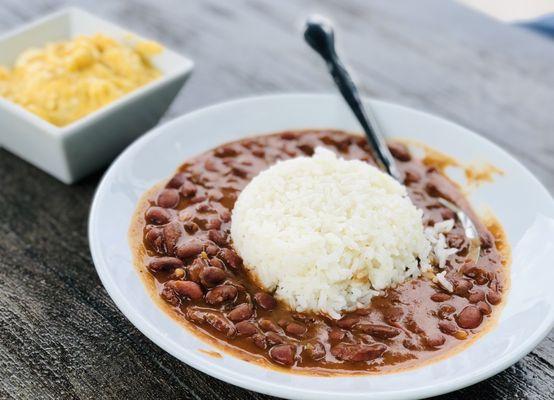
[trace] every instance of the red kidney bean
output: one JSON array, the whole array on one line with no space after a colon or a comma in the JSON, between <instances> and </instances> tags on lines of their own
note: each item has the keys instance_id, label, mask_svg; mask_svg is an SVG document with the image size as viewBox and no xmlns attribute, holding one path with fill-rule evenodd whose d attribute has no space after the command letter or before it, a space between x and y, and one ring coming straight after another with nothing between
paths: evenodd
<instances>
[{"instance_id":1,"label":"red kidney bean","mask_svg":"<svg viewBox=\"0 0 554 400\"><path fill-rule=\"evenodd\" d=\"M456 320L459 327L466 329L474 329L478 327L481 323L483 319L483 316L481 312L477 307L471 305L466 307L457 315Z\"/></svg>"},{"instance_id":2,"label":"red kidney bean","mask_svg":"<svg viewBox=\"0 0 554 400\"><path fill-rule=\"evenodd\" d=\"M406 185L410 185L410 184L419 182L421 179L421 175L415 171L411 170L406 170L404 173L404 184Z\"/></svg>"},{"instance_id":3,"label":"red kidney bean","mask_svg":"<svg viewBox=\"0 0 554 400\"><path fill-rule=\"evenodd\" d=\"M301 143L297 145L297 148L303 153L308 156L312 156L314 153L314 148L315 147L310 144L306 143ZM346 143L343 147L344 148L339 149L340 151L347 152L350 143Z\"/></svg>"},{"instance_id":4,"label":"red kidney bean","mask_svg":"<svg viewBox=\"0 0 554 400\"><path fill-rule=\"evenodd\" d=\"M212 266L223 270L225 267L224 263L220 259L213 257L215 258L210 259L209 262Z\"/></svg>"},{"instance_id":5,"label":"red kidney bean","mask_svg":"<svg viewBox=\"0 0 554 400\"><path fill-rule=\"evenodd\" d=\"M229 277L226 280L226 284L232 285L233 286L240 292L245 292L246 290L245 286L238 282L240 281L237 280L233 278Z\"/></svg>"},{"instance_id":6,"label":"red kidney bean","mask_svg":"<svg viewBox=\"0 0 554 400\"><path fill-rule=\"evenodd\" d=\"M468 299L469 302L474 304L479 302L485 300L485 294L484 292L480 290L477 290L470 293Z\"/></svg>"},{"instance_id":7,"label":"red kidney bean","mask_svg":"<svg viewBox=\"0 0 554 400\"><path fill-rule=\"evenodd\" d=\"M225 147L220 147L215 150L214 153L215 156L221 158L230 157L234 157L238 155L239 154L236 150L229 146L223 146Z\"/></svg>"},{"instance_id":8,"label":"red kidney bean","mask_svg":"<svg viewBox=\"0 0 554 400\"><path fill-rule=\"evenodd\" d=\"M440 307L437 313L438 317L442 319L448 319L449 316L456 311L456 308L451 305L447 304L445 304Z\"/></svg>"},{"instance_id":9,"label":"red kidney bean","mask_svg":"<svg viewBox=\"0 0 554 400\"><path fill-rule=\"evenodd\" d=\"M197 187L190 181L189 180L185 180L180 188L180 192L185 198L189 198L195 195L197 191Z\"/></svg>"},{"instance_id":10,"label":"red kidney bean","mask_svg":"<svg viewBox=\"0 0 554 400\"><path fill-rule=\"evenodd\" d=\"M452 296L450 294L441 292L436 292L438 293L435 293L430 297L432 301L437 302L443 302L451 299Z\"/></svg>"},{"instance_id":11,"label":"red kidney bean","mask_svg":"<svg viewBox=\"0 0 554 400\"><path fill-rule=\"evenodd\" d=\"M400 307L389 307L383 310L383 316L386 322L391 325L395 325L396 324L403 318L404 314L404 310Z\"/></svg>"},{"instance_id":12,"label":"red kidney bean","mask_svg":"<svg viewBox=\"0 0 554 400\"><path fill-rule=\"evenodd\" d=\"M319 360L326 356L326 351L324 346L321 342L317 341L313 341L315 342L310 342L305 345L304 349L307 354L310 358L314 360Z\"/></svg>"},{"instance_id":13,"label":"red kidney bean","mask_svg":"<svg viewBox=\"0 0 554 400\"><path fill-rule=\"evenodd\" d=\"M182 186L185 181L187 181L187 177L186 174L182 173L178 173L171 178L166 185L167 188L172 188L177 189Z\"/></svg>"},{"instance_id":14,"label":"red kidney bean","mask_svg":"<svg viewBox=\"0 0 554 400\"><path fill-rule=\"evenodd\" d=\"M388 146L391 153L394 157L400 161L402 161L406 162L411 160L411 156L407 148L404 144L398 143L389 143Z\"/></svg>"},{"instance_id":15,"label":"red kidney bean","mask_svg":"<svg viewBox=\"0 0 554 400\"><path fill-rule=\"evenodd\" d=\"M221 211L219 215L220 215L221 220L224 222L229 222L231 219L231 213L227 210L223 210L225 211Z\"/></svg>"},{"instance_id":16,"label":"red kidney bean","mask_svg":"<svg viewBox=\"0 0 554 400\"><path fill-rule=\"evenodd\" d=\"M185 259L195 257L203 251L203 245L201 241L197 239L191 239L184 243L179 245L176 249L176 255L181 259Z\"/></svg>"},{"instance_id":17,"label":"red kidney bean","mask_svg":"<svg viewBox=\"0 0 554 400\"><path fill-rule=\"evenodd\" d=\"M473 286L473 285L469 280L463 279L458 279L453 281L454 293L460 296L465 297L468 295L469 291Z\"/></svg>"},{"instance_id":18,"label":"red kidney bean","mask_svg":"<svg viewBox=\"0 0 554 400\"><path fill-rule=\"evenodd\" d=\"M265 335L260 333L255 333L255 334L251 336L251 339L256 346L262 349L266 349L267 345L267 343Z\"/></svg>"},{"instance_id":19,"label":"red kidney bean","mask_svg":"<svg viewBox=\"0 0 554 400\"><path fill-rule=\"evenodd\" d=\"M251 322L247 321L240 321L242 322L238 322L235 326L238 335L243 336L251 336L259 331L258 330L256 326L256 325Z\"/></svg>"},{"instance_id":20,"label":"red kidney bean","mask_svg":"<svg viewBox=\"0 0 554 400\"><path fill-rule=\"evenodd\" d=\"M427 346L435 348L438 347L442 346L446 341L446 339L443 335L439 334L428 334L427 336L426 334L424 339Z\"/></svg>"},{"instance_id":21,"label":"red kidney bean","mask_svg":"<svg viewBox=\"0 0 554 400\"><path fill-rule=\"evenodd\" d=\"M297 136L298 135L294 132L291 131L281 132L281 137L283 140L287 140L287 141L295 139Z\"/></svg>"},{"instance_id":22,"label":"red kidney bean","mask_svg":"<svg viewBox=\"0 0 554 400\"><path fill-rule=\"evenodd\" d=\"M495 239L491 233L487 231L481 231L479 235L480 236L481 246L482 249L487 249L492 248L495 242Z\"/></svg>"},{"instance_id":23,"label":"red kidney bean","mask_svg":"<svg viewBox=\"0 0 554 400\"><path fill-rule=\"evenodd\" d=\"M295 354L295 346L288 344L280 344L272 347L269 351L269 355L273 361L280 364L288 366L292 366L294 364Z\"/></svg>"},{"instance_id":24,"label":"red kidney bean","mask_svg":"<svg viewBox=\"0 0 554 400\"><path fill-rule=\"evenodd\" d=\"M496 274L491 272L490 274L491 280L489 287L489 291L493 291L500 292L500 284L497 280Z\"/></svg>"},{"instance_id":25,"label":"red kidney bean","mask_svg":"<svg viewBox=\"0 0 554 400\"><path fill-rule=\"evenodd\" d=\"M419 343L415 338L407 338L402 341L402 343L403 347L409 350L415 351L419 351L424 349L422 347Z\"/></svg>"},{"instance_id":26,"label":"red kidney bean","mask_svg":"<svg viewBox=\"0 0 554 400\"><path fill-rule=\"evenodd\" d=\"M240 267L241 265L242 267L242 260L238 255L237 253L232 250L227 248L222 248L219 253L219 257L224 260L226 264L230 267L235 269Z\"/></svg>"},{"instance_id":27,"label":"red kidney bean","mask_svg":"<svg viewBox=\"0 0 554 400\"><path fill-rule=\"evenodd\" d=\"M227 243L227 234L218 230L213 229L208 231L208 238L215 243L220 246L225 246Z\"/></svg>"},{"instance_id":28,"label":"red kidney bean","mask_svg":"<svg viewBox=\"0 0 554 400\"><path fill-rule=\"evenodd\" d=\"M224 281L227 275L222 269L216 267L210 266L212 267L207 267L202 270L199 275L200 280L203 285L207 287L212 287L216 286Z\"/></svg>"},{"instance_id":29,"label":"red kidney bean","mask_svg":"<svg viewBox=\"0 0 554 400\"><path fill-rule=\"evenodd\" d=\"M454 203L453 198L455 198L457 194L454 189L451 185L448 180L438 173L433 173L435 174L430 175L428 181L425 186L425 190L427 194L433 197L442 197Z\"/></svg>"},{"instance_id":30,"label":"red kidney bean","mask_svg":"<svg viewBox=\"0 0 554 400\"><path fill-rule=\"evenodd\" d=\"M209 219L206 224L205 227L206 229L211 230L218 230L221 228L222 222L220 219L216 218L212 219Z\"/></svg>"},{"instance_id":31,"label":"red kidney bean","mask_svg":"<svg viewBox=\"0 0 554 400\"><path fill-rule=\"evenodd\" d=\"M248 175L248 171L245 169L237 166L233 166L231 170L233 175L234 175L241 178L246 178Z\"/></svg>"},{"instance_id":32,"label":"red kidney bean","mask_svg":"<svg viewBox=\"0 0 554 400\"><path fill-rule=\"evenodd\" d=\"M174 189L164 189L158 194L156 202L158 206L165 208L174 208L178 205L180 200L180 196L178 190Z\"/></svg>"},{"instance_id":33,"label":"red kidney bean","mask_svg":"<svg viewBox=\"0 0 554 400\"><path fill-rule=\"evenodd\" d=\"M369 361L379 357L387 350L387 346L381 343L369 344L359 344L339 343L331 348L331 354L341 361Z\"/></svg>"},{"instance_id":34,"label":"red kidney bean","mask_svg":"<svg viewBox=\"0 0 554 400\"><path fill-rule=\"evenodd\" d=\"M314 317L305 314L299 313L294 313L291 315L293 319L309 324L315 322L315 321Z\"/></svg>"},{"instance_id":35,"label":"red kidney bean","mask_svg":"<svg viewBox=\"0 0 554 400\"><path fill-rule=\"evenodd\" d=\"M458 327L453 322L449 321L440 321L438 324L439 330L444 333L450 335L452 335L458 331Z\"/></svg>"},{"instance_id":36,"label":"red kidney bean","mask_svg":"<svg viewBox=\"0 0 554 400\"><path fill-rule=\"evenodd\" d=\"M216 172L218 171L218 167L216 162L214 159L210 158L209 158L205 160L204 165L205 169L208 171L212 172Z\"/></svg>"},{"instance_id":37,"label":"red kidney bean","mask_svg":"<svg viewBox=\"0 0 554 400\"><path fill-rule=\"evenodd\" d=\"M150 259L147 265L148 269L154 272L174 270L176 268L181 268L185 265L183 263L180 259L173 257L156 257Z\"/></svg>"},{"instance_id":38,"label":"red kidney bean","mask_svg":"<svg viewBox=\"0 0 554 400\"><path fill-rule=\"evenodd\" d=\"M196 323L201 323L205 322L205 314L208 312L199 309L195 307L186 308L185 317L189 320Z\"/></svg>"},{"instance_id":39,"label":"red kidney bean","mask_svg":"<svg viewBox=\"0 0 554 400\"><path fill-rule=\"evenodd\" d=\"M487 301L492 305L497 305L501 302L502 298L501 294L499 292L492 290L488 292L486 296Z\"/></svg>"},{"instance_id":40,"label":"red kidney bean","mask_svg":"<svg viewBox=\"0 0 554 400\"><path fill-rule=\"evenodd\" d=\"M252 154L255 156L259 158L264 158L265 156L265 151L262 149L254 149L253 151L252 149Z\"/></svg>"},{"instance_id":41,"label":"red kidney bean","mask_svg":"<svg viewBox=\"0 0 554 400\"><path fill-rule=\"evenodd\" d=\"M177 306L180 302L180 299L171 286L166 284L160 294L161 297L168 303L173 306Z\"/></svg>"},{"instance_id":42,"label":"red kidney bean","mask_svg":"<svg viewBox=\"0 0 554 400\"><path fill-rule=\"evenodd\" d=\"M387 325L367 323L363 322L359 322L361 323L356 324L355 328L376 338L385 339L389 339L395 337L400 334L400 330L396 328Z\"/></svg>"},{"instance_id":43,"label":"red kidney bean","mask_svg":"<svg viewBox=\"0 0 554 400\"><path fill-rule=\"evenodd\" d=\"M474 278L476 283L479 285L484 285L488 283L490 279L489 274L490 273L486 272L482 275L478 275Z\"/></svg>"},{"instance_id":44,"label":"red kidney bean","mask_svg":"<svg viewBox=\"0 0 554 400\"><path fill-rule=\"evenodd\" d=\"M163 232L164 242L166 250L169 254L173 254L175 246L176 246L180 238L183 233L183 229L180 223L176 221L172 221L163 227Z\"/></svg>"},{"instance_id":45,"label":"red kidney bean","mask_svg":"<svg viewBox=\"0 0 554 400\"><path fill-rule=\"evenodd\" d=\"M200 213L209 213L214 211L214 209L207 203L199 203L195 208L196 211Z\"/></svg>"},{"instance_id":46,"label":"red kidney bean","mask_svg":"<svg viewBox=\"0 0 554 400\"><path fill-rule=\"evenodd\" d=\"M208 195L209 199L214 201L218 201L222 200L224 196L222 192L221 191L216 189L211 189L213 190L210 190Z\"/></svg>"},{"instance_id":47,"label":"red kidney bean","mask_svg":"<svg viewBox=\"0 0 554 400\"><path fill-rule=\"evenodd\" d=\"M205 251L207 255L212 257L218 254L220 250L220 249L216 244L211 241L207 241L205 244Z\"/></svg>"},{"instance_id":48,"label":"red kidney bean","mask_svg":"<svg viewBox=\"0 0 554 400\"><path fill-rule=\"evenodd\" d=\"M459 271L463 274L470 277L475 277L475 274L474 274L476 266L474 262L470 260L468 260L462 264Z\"/></svg>"},{"instance_id":49,"label":"red kidney bean","mask_svg":"<svg viewBox=\"0 0 554 400\"><path fill-rule=\"evenodd\" d=\"M481 301L477 303L478 310L479 309L483 315L490 315L492 312L492 307L487 303L483 301Z\"/></svg>"},{"instance_id":50,"label":"red kidney bean","mask_svg":"<svg viewBox=\"0 0 554 400\"><path fill-rule=\"evenodd\" d=\"M188 268L187 272L188 272L189 279L197 283L201 283L201 281L200 276L204 269L208 267L207 263L204 259L200 258L196 258Z\"/></svg>"},{"instance_id":51,"label":"red kidney bean","mask_svg":"<svg viewBox=\"0 0 554 400\"><path fill-rule=\"evenodd\" d=\"M255 146L257 146L261 145L256 143L252 140L245 140L242 144L243 147L250 150Z\"/></svg>"},{"instance_id":52,"label":"red kidney bean","mask_svg":"<svg viewBox=\"0 0 554 400\"><path fill-rule=\"evenodd\" d=\"M186 297L192 300L198 300L202 298L203 294L202 290L198 284L194 282L190 281L172 281L172 286L176 293L181 296Z\"/></svg>"},{"instance_id":53,"label":"red kidney bean","mask_svg":"<svg viewBox=\"0 0 554 400\"><path fill-rule=\"evenodd\" d=\"M184 227L187 232L187 233L192 234L196 233L198 231L199 227L195 222L191 221L188 221L184 223Z\"/></svg>"},{"instance_id":54,"label":"red kidney bean","mask_svg":"<svg viewBox=\"0 0 554 400\"><path fill-rule=\"evenodd\" d=\"M233 324L220 314L215 312L206 312L204 317L205 321L215 329L220 332L224 333L226 336L230 337L235 336L236 330Z\"/></svg>"},{"instance_id":55,"label":"red kidney bean","mask_svg":"<svg viewBox=\"0 0 554 400\"><path fill-rule=\"evenodd\" d=\"M233 286L229 285L222 285L216 287L212 289L206 294L205 299L208 304L214 305L221 304L225 302L233 301L236 297L238 293L237 289Z\"/></svg>"},{"instance_id":56,"label":"red kidney bean","mask_svg":"<svg viewBox=\"0 0 554 400\"><path fill-rule=\"evenodd\" d=\"M445 208L443 209L442 209L440 213L442 218L445 220L450 219L455 219L456 217L456 216L455 212L449 209Z\"/></svg>"},{"instance_id":57,"label":"red kidney bean","mask_svg":"<svg viewBox=\"0 0 554 400\"><path fill-rule=\"evenodd\" d=\"M356 310L353 313L360 316L366 316L372 314L372 310L368 308L360 308Z\"/></svg>"},{"instance_id":58,"label":"red kidney bean","mask_svg":"<svg viewBox=\"0 0 554 400\"><path fill-rule=\"evenodd\" d=\"M307 332L307 329L305 325L299 323L293 322L291 322L286 325L285 331L289 334L294 336L301 337Z\"/></svg>"},{"instance_id":59,"label":"red kidney bean","mask_svg":"<svg viewBox=\"0 0 554 400\"><path fill-rule=\"evenodd\" d=\"M482 285L486 284L489 280L488 272L482 269L483 268L476 267L474 263L470 262L466 262L461 268L461 272L465 275L474 279L477 284Z\"/></svg>"},{"instance_id":60,"label":"red kidney bean","mask_svg":"<svg viewBox=\"0 0 554 400\"><path fill-rule=\"evenodd\" d=\"M359 322L360 317L356 315L348 315L335 322L339 327L344 329L348 329L352 328L355 324Z\"/></svg>"},{"instance_id":61,"label":"red kidney bean","mask_svg":"<svg viewBox=\"0 0 554 400\"><path fill-rule=\"evenodd\" d=\"M197 204L195 203L200 203L206 200L208 196L197 194L191 198L190 201L192 203Z\"/></svg>"},{"instance_id":62,"label":"red kidney bean","mask_svg":"<svg viewBox=\"0 0 554 400\"><path fill-rule=\"evenodd\" d=\"M281 344L285 342L285 339L278 334L272 331L270 331L265 333L265 336L268 344L271 346L278 344Z\"/></svg>"},{"instance_id":63,"label":"red kidney bean","mask_svg":"<svg viewBox=\"0 0 554 400\"><path fill-rule=\"evenodd\" d=\"M168 223L170 219L170 214L166 209L156 206L152 206L146 210L145 215L145 219L147 223L151 224L160 225Z\"/></svg>"},{"instance_id":64,"label":"red kidney bean","mask_svg":"<svg viewBox=\"0 0 554 400\"><path fill-rule=\"evenodd\" d=\"M337 328L333 328L329 331L328 338L329 336L329 340L338 341L342 340L345 337L346 333L344 330Z\"/></svg>"},{"instance_id":65,"label":"red kidney bean","mask_svg":"<svg viewBox=\"0 0 554 400\"><path fill-rule=\"evenodd\" d=\"M261 329L265 331L280 332L281 330L279 326L272 320L267 318L260 318L258 322L258 324Z\"/></svg>"},{"instance_id":66,"label":"red kidney bean","mask_svg":"<svg viewBox=\"0 0 554 400\"><path fill-rule=\"evenodd\" d=\"M273 296L272 296L267 293L263 292L259 292L254 295L254 299L258 305L262 308L266 310L270 310L275 308L277 304L277 303Z\"/></svg>"},{"instance_id":67,"label":"red kidney bean","mask_svg":"<svg viewBox=\"0 0 554 400\"><path fill-rule=\"evenodd\" d=\"M422 328L414 318L411 314L406 317L405 324L406 328L412 332L413 333L420 334L424 332Z\"/></svg>"},{"instance_id":68,"label":"red kidney bean","mask_svg":"<svg viewBox=\"0 0 554 400\"><path fill-rule=\"evenodd\" d=\"M145 239L148 245L155 251L159 253L163 251L163 230L157 227L151 227L145 235Z\"/></svg>"},{"instance_id":69,"label":"red kidney bean","mask_svg":"<svg viewBox=\"0 0 554 400\"><path fill-rule=\"evenodd\" d=\"M464 248L466 244L466 240L465 236L456 234L449 234L448 233L447 238L448 247L459 249L460 249ZM441 215L442 217L442 212Z\"/></svg>"},{"instance_id":70,"label":"red kidney bean","mask_svg":"<svg viewBox=\"0 0 554 400\"><path fill-rule=\"evenodd\" d=\"M348 137L337 142L337 146L340 152L346 152L348 151L351 144L355 142L354 141L352 138Z\"/></svg>"},{"instance_id":71,"label":"red kidney bean","mask_svg":"<svg viewBox=\"0 0 554 400\"><path fill-rule=\"evenodd\" d=\"M289 148L285 148L284 151L285 154L292 158L298 156L299 151L295 148L291 147Z\"/></svg>"},{"instance_id":72,"label":"red kidney bean","mask_svg":"<svg viewBox=\"0 0 554 400\"><path fill-rule=\"evenodd\" d=\"M230 320L234 322L239 322L248 319L252 316L253 312L252 306L247 303L243 303L237 306L231 311L227 315Z\"/></svg>"}]
</instances>

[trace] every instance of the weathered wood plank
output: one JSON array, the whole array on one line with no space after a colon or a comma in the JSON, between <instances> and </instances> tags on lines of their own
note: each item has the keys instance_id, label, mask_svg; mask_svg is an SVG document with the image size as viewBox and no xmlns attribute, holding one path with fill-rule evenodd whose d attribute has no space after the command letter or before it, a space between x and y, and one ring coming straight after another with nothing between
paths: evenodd
<instances>
[{"instance_id":1,"label":"weathered wood plank","mask_svg":"<svg viewBox=\"0 0 554 400\"><path fill-rule=\"evenodd\" d=\"M197 70L168 113L165 120L205 105L233 98L270 92L311 91L334 91L320 62L302 42L299 27L303 18L313 10L332 16L338 25L340 50L355 70L364 93L423 109L457 121L479 132L514 154L554 191L554 113L550 112L554 103L554 44L532 33L497 23L455 4L441 0L409 1L233 1L180 1L176 0L112 2L106 0L62 2L57 0L3 1L0 10L0 30L7 30L66 4L76 4L158 40L194 58ZM221 382L184 365L152 344L119 313L102 287L92 265L85 231L88 210L100 173L69 188L7 152L0 149L0 398L13 399L179 398L202 399L263 399L268 398ZM553 332L533 352L511 368L489 380L441 398L448 399L549 399L554 397L554 336Z\"/></svg>"}]
</instances>

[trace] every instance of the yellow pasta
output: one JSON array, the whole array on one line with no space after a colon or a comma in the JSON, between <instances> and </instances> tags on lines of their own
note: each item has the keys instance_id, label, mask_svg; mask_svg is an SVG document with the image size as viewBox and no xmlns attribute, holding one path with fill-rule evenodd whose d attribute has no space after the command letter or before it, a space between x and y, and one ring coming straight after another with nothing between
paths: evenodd
<instances>
[{"instance_id":1,"label":"yellow pasta","mask_svg":"<svg viewBox=\"0 0 554 400\"><path fill-rule=\"evenodd\" d=\"M47 44L44 48L27 50L18 57L12 69L0 67L0 96L18 104L56 126L65 126L100 108L160 76L160 71L151 64L151 57L161 52L163 47L153 41L142 41L132 45L119 42L102 34L96 34L91 36L80 36L70 41Z\"/></svg>"}]
</instances>

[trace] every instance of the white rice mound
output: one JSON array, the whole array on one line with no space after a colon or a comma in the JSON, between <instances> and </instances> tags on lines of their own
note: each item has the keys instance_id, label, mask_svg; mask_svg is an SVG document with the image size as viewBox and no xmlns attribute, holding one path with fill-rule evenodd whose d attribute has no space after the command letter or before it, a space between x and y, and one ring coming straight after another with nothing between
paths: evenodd
<instances>
[{"instance_id":1,"label":"white rice mound","mask_svg":"<svg viewBox=\"0 0 554 400\"><path fill-rule=\"evenodd\" d=\"M413 277L430 268L431 244L424 232L422 213L409 199L405 187L391 177L365 162L337 158L334 153L323 148L317 148L313 157L302 157L280 162L257 175L241 193L235 205L232 216L231 235L235 249L244 260L244 265L258 283L298 312L311 311L337 318L345 311L351 311L368 305L372 297L381 290Z\"/></svg>"}]
</instances>

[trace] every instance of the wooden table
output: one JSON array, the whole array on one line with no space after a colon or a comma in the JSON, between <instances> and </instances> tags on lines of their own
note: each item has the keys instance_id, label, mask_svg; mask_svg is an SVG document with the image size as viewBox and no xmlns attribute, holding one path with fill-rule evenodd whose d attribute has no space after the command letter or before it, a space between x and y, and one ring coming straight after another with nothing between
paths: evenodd
<instances>
[{"instance_id":1,"label":"wooden table","mask_svg":"<svg viewBox=\"0 0 554 400\"><path fill-rule=\"evenodd\" d=\"M237 97L273 92L331 92L335 91L320 60L304 45L299 28L304 17L314 10L332 17L338 25L340 50L355 71L364 93L438 114L476 130L516 156L553 192L554 188L554 43L527 31L502 24L446 0L410 1L168 1L111 1L77 2L91 11L158 40L195 59L196 71L164 119L168 120L196 108ZM179 398L202 399L260 399L268 397L237 388L193 370L158 348L129 323L113 304L97 277L89 252L86 230L89 206L101 172L73 186L64 185L6 151L0 149L0 399L162 399ZM511 368L486 381L441 398L448 399L552 399L554 395L554 336L553 332L534 351ZM0 28L5 31L63 6L61 1L3 0L0 9Z\"/></svg>"}]
</instances>

